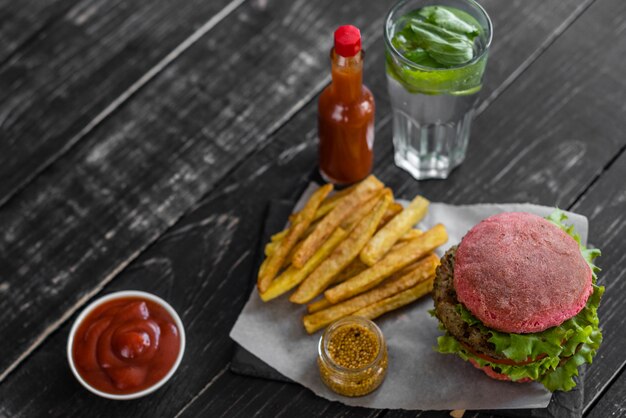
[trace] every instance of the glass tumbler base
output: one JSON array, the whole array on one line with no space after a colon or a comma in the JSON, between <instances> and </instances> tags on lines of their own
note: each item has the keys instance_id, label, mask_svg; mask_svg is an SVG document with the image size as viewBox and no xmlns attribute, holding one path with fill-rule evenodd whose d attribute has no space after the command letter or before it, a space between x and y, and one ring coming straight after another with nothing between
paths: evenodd
<instances>
[{"instance_id":1,"label":"glass tumbler base","mask_svg":"<svg viewBox=\"0 0 626 418\"><path fill-rule=\"evenodd\" d=\"M447 168L447 162L443 161L439 162L435 162L435 165L431 164L421 164L420 160L414 159L408 159L396 154L394 158L396 166L404 170L417 180L434 179L446 179L452 170Z\"/></svg>"}]
</instances>

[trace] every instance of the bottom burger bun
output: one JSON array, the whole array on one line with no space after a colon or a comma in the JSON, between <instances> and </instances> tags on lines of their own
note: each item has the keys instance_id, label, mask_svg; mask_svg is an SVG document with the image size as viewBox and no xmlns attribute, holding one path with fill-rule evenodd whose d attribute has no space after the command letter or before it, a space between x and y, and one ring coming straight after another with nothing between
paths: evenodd
<instances>
[{"instance_id":1,"label":"bottom burger bun","mask_svg":"<svg viewBox=\"0 0 626 418\"><path fill-rule=\"evenodd\" d=\"M578 365L591 362L602 340L597 311L604 288L596 285L596 267L592 264L599 251L585 248L573 228L562 223L567 219L563 211L557 211L545 219L525 213L507 213L489 217L469 231L458 246L450 248L443 257L437 270L433 295L435 302L434 315L440 320L440 328L447 332L438 338L438 351L459 356L495 379L518 382L539 381L551 391L572 389L575 385L573 377L578 375Z\"/></svg>"}]
</instances>

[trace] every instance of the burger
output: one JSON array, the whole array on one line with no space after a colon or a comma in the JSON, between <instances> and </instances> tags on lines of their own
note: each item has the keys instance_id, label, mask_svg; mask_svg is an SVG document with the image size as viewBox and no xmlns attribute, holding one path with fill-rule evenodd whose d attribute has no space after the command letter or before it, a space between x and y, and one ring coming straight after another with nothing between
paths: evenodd
<instances>
[{"instance_id":1,"label":"burger","mask_svg":"<svg viewBox=\"0 0 626 418\"><path fill-rule=\"evenodd\" d=\"M551 391L568 391L576 385L573 377L578 375L578 366L591 362L602 340L597 311L604 288L596 285L596 270L593 261L600 250L584 248L573 228L564 224L567 218L563 212L558 210L546 218L522 212L504 213L489 217L472 228L457 245L447 250L437 270L433 294L435 305L433 313L440 321L440 328L447 332L438 338L438 351L459 356L495 379L519 382L538 381Z\"/></svg>"}]
</instances>

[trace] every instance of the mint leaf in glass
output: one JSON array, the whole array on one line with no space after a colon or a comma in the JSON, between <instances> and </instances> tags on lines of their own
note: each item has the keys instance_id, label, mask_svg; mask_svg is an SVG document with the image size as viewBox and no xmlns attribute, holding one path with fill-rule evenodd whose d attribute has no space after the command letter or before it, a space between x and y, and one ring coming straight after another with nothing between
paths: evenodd
<instances>
[{"instance_id":1,"label":"mint leaf in glass","mask_svg":"<svg viewBox=\"0 0 626 418\"><path fill-rule=\"evenodd\" d=\"M415 41L422 48L435 60L440 64L446 66L450 66L461 65L471 60L474 56L473 43L466 37L423 21L412 21L410 25L411 30L416 36Z\"/></svg>"},{"instance_id":2,"label":"mint leaf in glass","mask_svg":"<svg viewBox=\"0 0 626 418\"><path fill-rule=\"evenodd\" d=\"M439 6L428 6L419 10L418 14L424 17L425 20L437 26L460 34L464 34L472 38L477 36L480 34L480 30L478 26L463 19L460 14L454 12L453 9Z\"/></svg>"},{"instance_id":3,"label":"mint leaf in glass","mask_svg":"<svg viewBox=\"0 0 626 418\"><path fill-rule=\"evenodd\" d=\"M428 6L403 16L404 26L393 36L392 43L406 58L415 63L433 68L447 68L462 65L474 59L474 39L480 35L481 29L476 20L466 13L456 9L439 6ZM426 59L427 54L430 59Z\"/></svg>"}]
</instances>

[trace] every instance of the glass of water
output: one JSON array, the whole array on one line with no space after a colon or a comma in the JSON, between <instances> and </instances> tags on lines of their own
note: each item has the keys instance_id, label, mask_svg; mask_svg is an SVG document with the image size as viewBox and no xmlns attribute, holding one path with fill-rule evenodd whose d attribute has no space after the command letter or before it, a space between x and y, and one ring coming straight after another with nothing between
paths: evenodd
<instances>
[{"instance_id":1,"label":"glass of water","mask_svg":"<svg viewBox=\"0 0 626 418\"><path fill-rule=\"evenodd\" d=\"M385 22L386 73L393 114L393 139L395 151L395 163L417 179L438 178L447 178L451 171L464 160L469 139L471 123L479 92L482 87L488 52L492 37L492 25L489 17L483 8L473 0L400 0L388 13Z\"/></svg>"}]
</instances>

